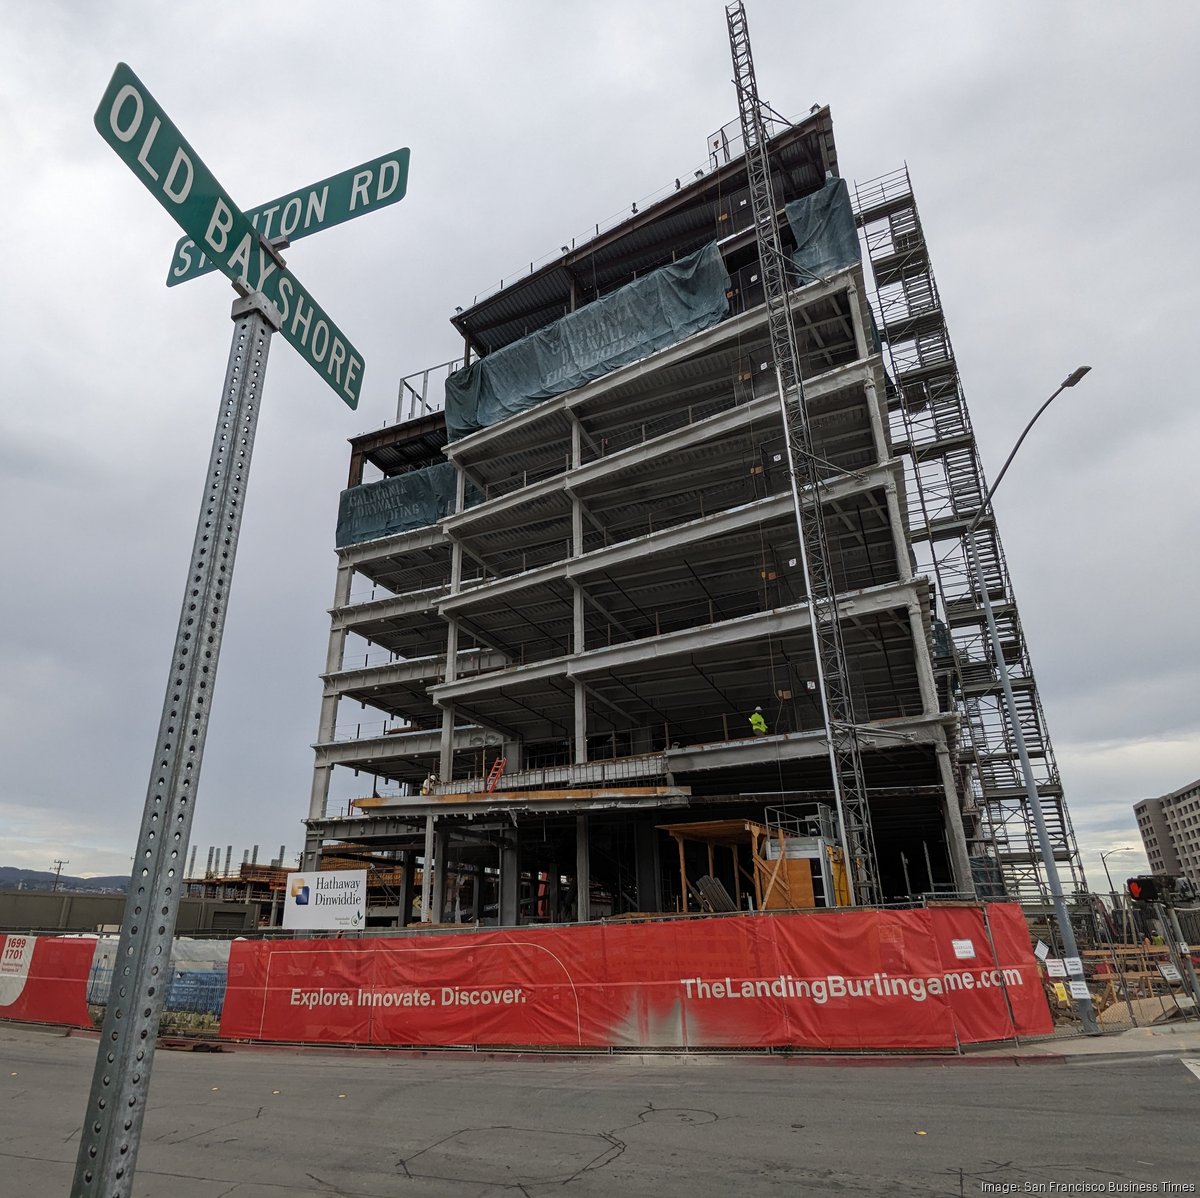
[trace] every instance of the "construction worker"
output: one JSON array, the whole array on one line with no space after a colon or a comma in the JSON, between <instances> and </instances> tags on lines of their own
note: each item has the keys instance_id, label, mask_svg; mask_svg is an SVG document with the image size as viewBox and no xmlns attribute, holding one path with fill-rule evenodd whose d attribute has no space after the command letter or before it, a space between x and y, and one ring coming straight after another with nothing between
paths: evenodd
<instances>
[{"instance_id":1,"label":"construction worker","mask_svg":"<svg viewBox=\"0 0 1200 1198\"><path fill-rule=\"evenodd\" d=\"M749 718L750 725L755 736L765 736L768 730L762 707L756 707Z\"/></svg>"},{"instance_id":2,"label":"construction worker","mask_svg":"<svg viewBox=\"0 0 1200 1198\"><path fill-rule=\"evenodd\" d=\"M436 772L431 772L422 784L420 793L423 795L429 795L433 793L440 780Z\"/></svg>"}]
</instances>

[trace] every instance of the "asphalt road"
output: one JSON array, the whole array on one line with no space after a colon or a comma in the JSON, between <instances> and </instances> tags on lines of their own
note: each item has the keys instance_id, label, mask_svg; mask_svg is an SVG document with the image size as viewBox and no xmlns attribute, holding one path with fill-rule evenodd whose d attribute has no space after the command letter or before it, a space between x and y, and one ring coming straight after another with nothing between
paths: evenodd
<instances>
[{"instance_id":1,"label":"asphalt road","mask_svg":"<svg viewBox=\"0 0 1200 1198\"><path fill-rule=\"evenodd\" d=\"M1066 1064L954 1064L816 1066L772 1057L603 1057L567 1060L243 1050L206 1054L158 1051L134 1192L154 1198L304 1198L333 1195L477 1198L551 1195L674 1198L737 1195L976 1195L1007 1182L1018 1193L1056 1193L1050 1183L1086 1183L1110 1194L1131 1182L1190 1184L1200 1194L1200 1080L1174 1056L1082 1059ZM0 1198L45 1198L68 1194L97 1041L0 1026Z\"/></svg>"}]
</instances>

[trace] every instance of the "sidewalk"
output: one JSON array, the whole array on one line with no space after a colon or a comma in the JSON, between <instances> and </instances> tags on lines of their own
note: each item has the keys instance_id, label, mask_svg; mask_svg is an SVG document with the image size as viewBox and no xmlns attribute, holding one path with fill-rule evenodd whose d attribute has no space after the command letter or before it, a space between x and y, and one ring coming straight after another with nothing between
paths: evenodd
<instances>
[{"instance_id":1,"label":"sidewalk","mask_svg":"<svg viewBox=\"0 0 1200 1198\"><path fill-rule=\"evenodd\" d=\"M1151 1027L1138 1027L1096 1036L1059 1037L1024 1041L1019 1045L987 1046L980 1049L967 1049L964 1055L968 1059L989 1059L1057 1062L1105 1057L1172 1055L1200 1057L1200 1022L1190 1021Z\"/></svg>"}]
</instances>

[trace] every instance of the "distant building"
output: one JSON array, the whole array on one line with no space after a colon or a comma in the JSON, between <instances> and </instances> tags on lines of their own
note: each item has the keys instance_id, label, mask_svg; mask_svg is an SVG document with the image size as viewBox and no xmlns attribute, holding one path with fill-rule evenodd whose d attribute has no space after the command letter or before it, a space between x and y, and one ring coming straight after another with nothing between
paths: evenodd
<instances>
[{"instance_id":1,"label":"distant building","mask_svg":"<svg viewBox=\"0 0 1200 1198\"><path fill-rule=\"evenodd\" d=\"M1152 872L1183 875L1200 885L1200 778L1184 787L1162 797L1144 800L1134 805L1134 811Z\"/></svg>"}]
</instances>

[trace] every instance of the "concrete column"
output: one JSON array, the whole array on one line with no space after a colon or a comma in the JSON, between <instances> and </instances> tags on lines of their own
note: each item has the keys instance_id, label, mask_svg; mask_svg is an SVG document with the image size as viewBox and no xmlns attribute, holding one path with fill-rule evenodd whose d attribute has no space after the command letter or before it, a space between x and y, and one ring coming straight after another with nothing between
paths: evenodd
<instances>
[{"instance_id":1,"label":"concrete column","mask_svg":"<svg viewBox=\"0 0 1200 1198\"><path fill-rule=\"evenodd\" d=\"M478 924L483 912L482 894L485 877L483 866L480 864L475 867L473 879L472 899L470 913L471 921Z\"/></svg>"},{"instance_id":2,"label":"concrete column","mask_svg":"<svg viewBox=\"0 0 1200 1198\"><path fill-rule=\"evenodd\" d=\"M572 653L576 655L583 654L586 650L586 631L584 611L584 594L581 586L572 582L572 591L573 607L572 611L573 625Z\"/></svg>"},{"instance_id":3,"label":"concrete column","mask_svg":"<svg viewBox=\"0 0 1200 1198\"><path fill-rule=\"evenodd\" d=\"M438 776L444 781L451 780L453 769L453 749L454 705L450 702L442 708L442 724ZM449 617L448 622L446 649L446 663L444 675L446 683L456 681L459 625L455 619Z\"/></svg>"},{"instance_id":4,"label":"concrete column","mask_svg":"<svg viewBox=\"0 0 1200 1198\"><path fill-rule=\"evenodd\" d=\"M314 770L310 794L309 819L319 819L324 818L327 812L327 803L332 771L332 767L327 765L316 765Z\"/></svg>"},{"instance_id":5,"label":"concrete column","mask_svg":"<svg viewBox=\"0 0 1200 1198\"><path fill-rule=\"evenodd\" d=\"M637 898L639 912L658 912L662 907L657 829L650 821L640 820L634 827Z\"/></svg>"},{"instance_id":6,"label":"concrete column","mask_svg":"<svg viewBox=\"0 0 1200 1198\"><path fill-rule=\"evenodd\" d=\"M502 753L507 762L506 773L514 773L524 768L523 755L523 743L519 740L504 740L502 744Z\"/></svg>"},{"instance_id":7,"label":"concrete column","mask_svg":"<svg viewBox=\"0 0 1200 1198\"><path fill-rule=\"evenodd\" d=\"M847 289L852 329L854 337L857 357L864 358L871 356L874 351L864 317L864 303L858 287L852 283Z\"/></svg>"},{"instance_id":8,"label":"concrete column","mask_svg":"<svg viewBox=\"0 0 1200 1198\"><path fill-rule=\"evenodd\" d=\"M572 544L572 556L577 557L583 555L583 516L582 503L575 494L571 492Z\"/></svg>"},{"instance_id":9,"label":"concrete column","mask_svg":"<svg viewBox=\"0 0 1200 1198\"><path fill-rule=\"evenodd\" d=\"M444 922L445 912L445 899L449 836L448 829L443 825L435 828L432 904L432 922Z\"/></svg>"},{"instance_id":10,"label":"concrete column","mask_svg":"<svg viewBox=\"0 0 1200 1198\"><path fill-rule=\"evenodd\" d=\"M301 854L300 869L304 871L314 871L320 868L322 841L311 833L306 836L305 844Z\"/></svg>"},{"instance_id":11,"label":"concrete column","mask_svg":"<svg viewBox=\"0 0 1200 1198\"><path fill-rule=\"evenodd\" d=\"M318 764L314 767L308 818L313 819L323 818L326 814L332 767ZM328 743L334 739L339 701L338 696L326 694L322 697L317 738L317 743ZM325 674L334 673L342 668L347 634L343 628L331 627L325 663ZM335 609L346 606L349 602L354 572L353 567L339 562L335 584L335 593L333 603Z\"/></svg>"},{"instance_id":12,"label":"concrete column","mask_svg":"<svg viewBox=\"0 0 1200 1198\"><path fill-rule=\"evenodd\" d=\"M573 682L574 688L574 761L578 764L586 763L588 759L587 744L586 693L583 683L577 679Z\"/></svg>"},{"instance_id":13,"label":"concrete column","mask_svg":"<svg viewBox=\"0 0 1200 1198\"><path fill-rule=\"evenodd\" d=\"M873 381L868 380L865 384L867 407L872 430L877 462L885 462L891 457L890 438L885 417L878 390Z\"/></svg>"},{"instance_id":14,"label":"concrete column","mask_svg":"<svg viewBox=\"0 0 1200 1198\"><path fill-rule=\"evenodd\" d=\"M426 923L432 920L435 863L434 859L435 845L435 827L436 821L434 815L428 815L426 819L424 852L422 866L422 886L421 921Z\"/></svg>"},{"instance_id":15,"label":"concrete column","mask_svg":"<svg viewBox=\"0 0 1200 1198\"><path fill-rule=\"evenodd\" d=\"M576 878L577 900L577 921L582 923L590 920L590 868L589 817L585 814L578 814L576 818Z\"/></svg>"},{"instance_id":16,"label":"concrete column","mask_svg":"<svg viewBox=\"0 0 1200 1198\"><path fill-rule=\"evenodd\" d=\"M340 561L337 570L335 581L335 592L333 604L335 608L345 607L349 602L354 572L353 566L344 561Z\"/></svg>"},{"instance_id":17,"label":"concrete column","mask_svg":"<svg viewBox=\"0 0 1200 1198\"><path fill-rule=\"evenodd\" d=\"M499 856L500 883L499 888L499 926L513 927L519 925L520 870L519 863L518 828L514 826L511 831L506 833L500 843Z\"/></svg>"},{"instance_id":18,"label":"concrete column","mask_svg":"<svg viewBox=\"0 0 1200 1198\"><path fill-rule=\"evenodd\" d=\"M446 663L444 675L444 681L449 682L455 681L457 676L457 658L459 639L459 629L458 622L453 617L449 617L448 622L446 648Z\"/></svg>"},{"instance_id":19,"label":"concrete column","mask_svg":"<svg viewBox=\"0 0 1200 1198\"><path fill-rule=\"evenodd\" d=\"M574 680L574 762L583 763L587 761L586 691L582 682ZM586 651L583 589L572 581L573 617L573 653L578 655Z\"/></svg>"},{"instance_id":20,"label":"concrete column","mask_svg":"<svg viewBox=\"0 0 1200 1198\"><path fill-rule=\"evenodd\" d=\"M921 695L923 712L927 714L936 713L939 709L935 680L922 611L919 603L914 600L908 606L911 633L914 641L914 657L918 682Z\"/></svg>"},{"instance_id":21,"label":"concrete column","mask_svg":"<svg viewBox=\"0 0 1200 1198\"><path fill-rule=\"evenodd\" d=\"M439 763L439 778L443 781L450 781L453 773L453 740L454 718L454 706L451 702L442 708L442 722Z\"/></svg>"},{"instance_id":22,"label":"concrete column","mask_svg":"<svg viewBox=\"0 0 1200 1198\"><path fill-rule=\"evenodd\" d=\"M942 782L947 848L953 872L956 889L967 894L975 893L964 829L958 800L953 768L948 749L943 742L936 745L939 774Z\"/></svg>"},{"instance_id":23,"label":"concrete column","mask_svg":"<svg viewBox=\"0 0 1200 1198\"><path fill-rule=\"evenodd\" d=\"M399 897L400 913L398 924L401 928L407 927L412 921L412 905L415 889L415 868L416 858L413 852L405 852L403 860L403 865Z\"/></svg>"},{"instance_id":24,"label":"concrete column","mask_svg":"<svg viewBox=\"0 0 1200 1198\"><path fill-rule=\"evenodd\" d=\"M457 595L461 589L463 554L462 545L456 540L451 544L451 560L450 595Z\"/></svg>"},{"instance_id":25,"label":"concrete column","mask_svg":"<svg viewBox=\"0 0 1200 1198\"><path fill-rule=\"evenodd\" d=\"M898 579L902 582L909 582L913 577L913 565L912 550L906 532L907 525L901 502L898 484L894 476L885 483L885 500L890 528L898 567Z\"/></svg>"}]
</instances>

